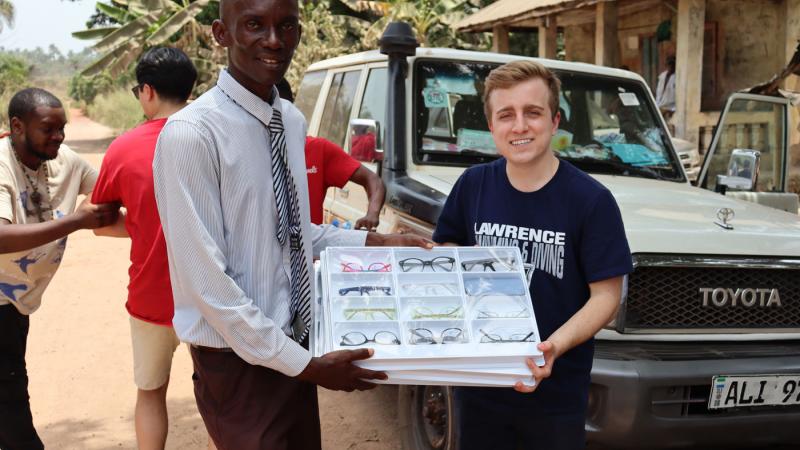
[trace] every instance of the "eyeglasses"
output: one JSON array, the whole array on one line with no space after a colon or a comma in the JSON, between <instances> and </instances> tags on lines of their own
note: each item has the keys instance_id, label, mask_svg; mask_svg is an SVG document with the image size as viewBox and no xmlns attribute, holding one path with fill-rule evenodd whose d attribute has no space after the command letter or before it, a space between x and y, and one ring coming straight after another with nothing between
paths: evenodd
<instances>
[{"instance_id":1,"label":"eyeglasses","mask_svg":"<svg viewBox=\"0 0 800 450\"><path fill-rule=\"evenodd\" d=\"M402 285L402 288L406 295L431 296L453 295L457 294L457 285L452 283L407 283Z\"/></svg>"},{"instance_id":2,"label":"eyeglasses","mask_svg":"<svg viewBox=\"0 0 800 450\"><path fill-rule=\"evenodd\" d=\"M418 258L407 258L399 261L402 272L424 272L426 267L430 267L433 272L450 272L453 270L455 263L455 258L444 256L440 256L429 260Z\"/></svg>"},{"instance_id":3,"label":"eyeglasses","mask_svg":"<svg viewBox=\"0 0 800 450\"><path fill-rule=\"evenodd\" d=\"M341 263L342 267L342 272L391 272L391 264L388 264L379 262L371 263L371 264L365 268L361 265L357 263Z\"/></svg>"},{"instance_id":4,"label":"eyeglasses","mask_svg":"<svg viewBox=\"0 0 800 450\"><path fill-rule=\"evenodd\" d=\"M518 278L497 278L480 277L476 278L464 278L464 287L468 296L475 296L497 294L513 296L520 296L525 295L524 286Z\"/></svg>"},{"instance_id":5,"label":"eyeglasses","mask_svg":"<svg viewBox=\"0 0 800 450\"><path fill-rule=\"evenodd\" d=\"M139 83L132 88L131 91L136 99L138 100L140 95L140 92L144 84L143 83Z\"/></svg>"},{"instance_id":6,"label":"eyeglasses","mask_svg":"<svg viewBox=\"0 0 800 450\"><path fill-rule=\"evenodd\" d=\"M513 270L514 266L514 261L511 259L507 261L504 261L500 259L490 258L480 259L466 261L462 261L461 265L464 271L470 272L477 267L482 267L484 272L489 271L496 272L495 264L506 267L509 270Z\"/></svg>"},{"instance_id":7,"label":"eyeglasses","mask_svg":"<svg viewBox=\"0 0 800 450\"><path fill-rule=\"evenodd\" d=\"M478 310L476 318L481 319L508 318L526 318L530 317L530 313L527 309L523 309L518 311L503 312L499 312L487 310Z\"/></svg>"},{"instance_id":8,"label":"eyeglasses","mask_svg":"<svg viewBox=\"0 0 800 450\"><path fill-rule=\"evenodd\" d=\"M535 332L532 331L526 334L523 332L516 332L511 334L507 337L503 337L499 334L494 332L492 333L488 333L481 329L479 331L484 335L481 339L481 343L510 343L533 342L532 338L535 336Z\"/></svg>"},{"instance_id":9,"label":"eyeglasses","mask_svg":"<svg viewBox=\"0 0 800 450\"><path fill-rule=\"evenodd\" d=\"M338 290L340 296L345 296L352 292L356 292L360 295L369 295L375 292L381 292L385 295L391 295L392 289L388 286L354 286L352 287L342 288Z\"/></svg>"},{"instance_id":10,"label":"eyeglasses","mask_svg":"<svg viewBox=\"0 0 800 450\"><path fill-rule=\"evenodd\" d=\"M349 332L342 336L342 340L339 346L358 346L370 343L374 343L380 345L400 345L400 341L394 332L387 331L377 331L370 340L364 333L355 331L357 332Z\"/></svg>"},{"instance_id":11,"label":"eyeglasses","mask_svg":"<svg viewBox=\"0 0 800 450\"><path fill-rule=\"evenodd\" d=\"M463 317L461 306L456 306L449 309L445 309L437 311L432 310L427 307L418 307L414 308L411 318L415 320L420 319L436 319L459 318Z\"/></svg>"},{"instance_id":12,"label":"eyeglasses","mask_svg":"<svg viewBox=\"0 0 800 450\"><path fill-rule=\"evenodd\" d=\"M342 311L343 316L348 320L396 320L396 312L394 308L344 308Z\"/></svg>"},{"instance_id":13,"label":"eyeglasses","mask_svg":"<svg viewBox=\"0 0 800 450\"><path fill-rule=\"evenodd\" d=\"M426 328L417 328L409 330L412 335L411 340L411 344L417 345L422 344L442 344L459 342L463 342L463 333L462 329L453 327L442 330L438 338L434 332Z\"/></svg>"}]
</instances>

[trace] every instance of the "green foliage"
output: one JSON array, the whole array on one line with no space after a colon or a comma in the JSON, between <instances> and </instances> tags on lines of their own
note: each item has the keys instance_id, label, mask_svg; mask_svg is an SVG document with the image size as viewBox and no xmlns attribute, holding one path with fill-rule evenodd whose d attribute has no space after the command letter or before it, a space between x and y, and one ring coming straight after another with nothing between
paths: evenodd
<instances>
[{"instance_id":1,"label":"green foliage","mask_svg":"<svg viewBox=\"0 0 800 450\"><path fill-rule=\"evenodd\" d=\"M92 47L102 55L82 71L82 75L92 76L106 71L114 77L129 70L135 63L143 52L153 47L163 45L175 46L182 49L193 59L210 61L208 66L215 68L221 58L216 51L208 23L215 17L218 1L212 0L111 0L111 3L97 2L98 15L87 24L89 29L73 33L74 37L81 39L101 39ZM199 21L197 17L202 17L203 22Z\"/></svg>"},{"instance_id":2,"label":"green foliage","mask_svg":"<svg viewBox=\"0 0 800 450\"><path fill-rule=\"evenodd\" d=\"M0 130L8 129L8 119L7 114L8 104L12 96L18 91L26 87L30 70L29 65L22 59L8 54L0 53Z\"/></svg>"},{"instance_id":3,"label":"green foliage","mask_svg":"<svg viewBox=\"0 0 800 450\"><path fill-rule=\"evenodd\" d=\"M46 50L39 47L32 50L14 49L15 50L0 48L0 53L10 55L25 61L30 67L30 77L38 80L43 77L70 77L75 71L89 63L96 57L95 53L90 49L86 49L80 52L76 52L70 51L65 54L60 51L55 45L50 45Z\"/></svg>"},{"instance_id":4,"label":"green foliage","mask_svg":"<svg viewBox=\"0 0 800 450\"><path fill-rule=\"evenodd\" d=\"M143 122L144 118L141 106L129 90L120 88L97 96L92 104L88 105L86 111L88 116L94 120L116 130L120 131L130 129Z\"/></svg>"},{"instance_id":5,"label":"green foliage","mask_svg":"<svg viewBox=\"0 0 800 450\"><path fill-rule=\"evenodd\" d=\"M331 0L332 10L361 22L363 29L361 36L362 47L377 48L379 39L388 24L393 21L404 21L411 25L421 46L454 48L478 50L488 48L489 43L488 36L481 34L469 34L459 33L454 30L454 24L467 15L474 13L488 2L479 0L393 0L375 1L353 0Z\"/></svg>"},{"instance_id":6,"label":"green foliage","mask_svg":"<svg viewBox=\"0 0 800 450\"><path fill-rule=\"evenodd\" d=\"M22 87L26 83L30 70L30 66L22 59L8 54L0 53L0 92L15 91Z\"/></svg>"},{"instance_id":7,"label":"green foliage","mask_svg":"<svg viewBox=\"0 0 800 450\"><path fill-rule=\"evenodd\" d=\"M303 33L301 37L301 41L296 50L290 67L285 77L293 87L295 92L307 67L313 63L347 53L361 51L360 43L349 37L347 27L348 18L331 14L326 5L320 4L307 3L302 6L301 13L301 21L303 28Z\"/></svg>"},{"instance_id":8,"label":"green foliage","mask_svg":"<svg viewBox=\"0 0 800 450\"><path fill-rule=\"evenodd\" d=\"M109 92L114 87L114 79L107 73L103 73L89 77L77 73L71 78L69 84L69 96L76 101L86 104L91 104L99 94Z\"/></svg>"},{"instance_id":9,"label":"green foliage","mask_svg":"<svg viewBox=\"0 0 800 450\"><path fill-rule=\"evenodd\" d=\"M13 26L15 15L15 11L14 6L10 0L0 0L0 31L2 31L4 27L4 22L10 26Z\"/></svg>"}]
</instances>

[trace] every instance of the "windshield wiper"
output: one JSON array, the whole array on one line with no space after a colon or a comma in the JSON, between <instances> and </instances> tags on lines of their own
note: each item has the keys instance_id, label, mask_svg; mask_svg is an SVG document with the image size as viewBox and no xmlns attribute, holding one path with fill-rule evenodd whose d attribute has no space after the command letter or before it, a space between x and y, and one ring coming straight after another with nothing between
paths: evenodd
<instances>
[{"instance_id":1,"label":"windshield wiper","mask_svg":"<svg viewBox=\"0 0 800 450\"><path fill-rule=\"evenodd\" d=\"M663 180L673 180L664 176L654 169L647 167L641 167L633 166L620 162L612 160L603 160L592 158L575 158L564 156L559 156L560 159L566 160L580 167L595 167L599 169L613 170L610 174L617 174L627 176L636 176L644 178ZM591 172L594 170L588 170Z\"/></svg>"}]
</instances>

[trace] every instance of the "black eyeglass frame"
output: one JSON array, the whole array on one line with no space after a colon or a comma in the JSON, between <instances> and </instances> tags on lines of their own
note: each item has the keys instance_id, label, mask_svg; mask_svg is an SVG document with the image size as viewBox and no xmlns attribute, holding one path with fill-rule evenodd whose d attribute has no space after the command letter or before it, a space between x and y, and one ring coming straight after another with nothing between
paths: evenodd
<instances>
[{"instance_id":1,"label":"black eyeglass frame","mask_svg":"<svg viewBox=\"0 0 800 450\"><path fill-rule=\"evenodd\" d=\"M444 264L449 264L451 268L443 270L446 272L452 272L455 267L455 258L448 256L438 256L428 260L416 257L411 257L403 259L398 262L402 271L406 273L410 271L411 267L407 268L408 262L413 261L418 261L421 268L420 272L424 272L426 266L429 266L433 272L437 271L435 268L434 263L438 260L444 260L447 262Z\"/></svg>"},{"instance_id":2,"label":"black eyeglass frame","mask_svg":"<svg viewBox=\"0 0 800 450\"><path fill-rule=\"evenodd\" d=\"M432 344L442 344L463 342L464 334L464 330L457 327L451 327L443 329L439 334L438 332L439 340L436 339L436 333L427 328L418 327L420 328L416 328L410 329L409 332L418 338L411 337L411 345ZM455 336L445 336L445 333L450 330L458 331ZM419 335L423 331L430 333L430 337Z\"/></svg>"},{"instance_id":3,"label":"black eyeglass frame","mask_svg":"<svg viewBox=\"0 0 800 450\"><path fill-rule=\"evenodd\" d=\"M534 342L528 340L536 335L534 331L530 332L521 339L512 339L514 338L505 339L495 333L493 337L493 335L486 332L482 329L478 330L484 335L484 338L481 338L481 343L515 343ZM484 340L485 337L488 340Z\"/></svg>"},{"instance_id":4,"label":"black eyeglass frame","mask_svg":"<svg viewBox=\"0 0 800 450\"><path fill-rule=\"evenodd\" d=\"M489 270L493 272L497 271L494 265L499 263L509 269L513 270L515 266L515 262L513 259L507 262L501 259L493 258L486 258L484 259L480 259L464 261L461 261L461 265L462 269L466 272L472 272L475 266L483 266L483 272L487 272L489 268Z\"/></svg>"},{"instance_id":5,"label":"black eyeglass frame","mask_svg":"<svg viewBox=\"0 0 800 450\"><path fill-rule=\"evenodd\" d=\"M378 291L382 291L385 295L390 296L392 291L391 286L365 286L354 286L346 288L342 288L338 291L340 296L345 296L352 292L357 292L361 295L367 294L368 295L374 292Z\"/></svg>"},{"instance_id":6,"label":"black eyeglass frame","mask_svg":"<svg viewBox=\"0 0 800 450\"><path fill-rule=\"evenodd\" d=\"M132 93L137 100L139 99L141 91L145 83L138 83L138 84L132 87L131 90Z\"/></svg>"},{"instance_id":7,"label":"black eyeglass frame","mask_svg":"<svg viewBox=\"0 0 800 450\"><path fill-rule=\"evenodd\" d=\"M346 346L351 347L364 345L369 343L373 343L379 345L401 345L401 341L394 332L386 330L381 330L374 333L371 339L367 337L367 335L360 331L351 331L343 335L339 346ZM388 334L392 336L393 340L389 343L385 344L377 341L377 336L383 333ZM363 342L357 343L346 343L344 339L348 336L359 336L363 337Z\"/></svg>"}]
</instances>

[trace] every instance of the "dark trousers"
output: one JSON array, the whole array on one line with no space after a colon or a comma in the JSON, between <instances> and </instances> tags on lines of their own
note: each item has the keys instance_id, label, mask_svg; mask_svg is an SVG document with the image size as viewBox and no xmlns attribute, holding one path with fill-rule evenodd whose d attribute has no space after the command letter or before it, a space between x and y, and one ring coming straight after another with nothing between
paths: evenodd
<instances>
[{"instance_id":1,"label":"dark trousers","mask_svg":"<svg viewBox=\"0 0 800 450\"><path fill-rule=\"evenodd\" d=\"M455 401L458 414L457 422L458 446L459 450L579 450L585 448L585 418L583 414L565 415L556 415L530 412L524 409L512 408L502 402L495 402L483 395L475 395L476 391L469 388L455 388Z\"/></svg>"},{"instance_id":2,"label":"dark trousers","mask_svg":"<svg viewBox=\"0 0 800 450\"><path fill-rule=\"evenodd\" d=\"M19 313L14 305L0 305L0 450L24 450L43 449L44 447L33 425L28 392L28 379L25 358L27 338L29 327L29 317Z\"/></svg>"},{"instance_id":3,"label":"dark trousers","mask_svg":"<svg viewBox=\"0 0 800 450\"><path fill-rule=\"evenodd\" d=\"M209 434L219 450L321 450L320 424L316 386L296 379L267 368L249 364L232 352L214 352L190 347L194 366L194 390L198 408Z\"/></svg>"}]
</instances>

